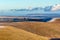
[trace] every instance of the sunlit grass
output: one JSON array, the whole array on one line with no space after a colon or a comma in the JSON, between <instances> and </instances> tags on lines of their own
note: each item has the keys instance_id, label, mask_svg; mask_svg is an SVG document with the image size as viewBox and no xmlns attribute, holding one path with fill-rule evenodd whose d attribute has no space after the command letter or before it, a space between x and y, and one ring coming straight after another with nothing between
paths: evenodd
<instances>
[{"instance_id":1,"label":"sunlit grass","mask_svg":"<svg viewBox=\"0 0 60 40\"><path fill-rule=\"evenodd\" d=\"M9 26L5 26L7 27L1 29L0 27L0 40L48 40L48 38L47 37L43 37L29 32L25 31L24 30L13 27Z\"/></svg>"},{"instance_id":2,"label":"sunlit grass","mask_svg":"<svg viewBox=\"0 0 60 40\"><path fill-rule=\"evenodd\" d=\"M50 23L46 22L48 23L40 22L18 22L16 23L12 23L11 25L21 29L23 29L29 32L31 32L42 36L51 37L60 37L60 23Z\"/></svg>"}]
</instances>

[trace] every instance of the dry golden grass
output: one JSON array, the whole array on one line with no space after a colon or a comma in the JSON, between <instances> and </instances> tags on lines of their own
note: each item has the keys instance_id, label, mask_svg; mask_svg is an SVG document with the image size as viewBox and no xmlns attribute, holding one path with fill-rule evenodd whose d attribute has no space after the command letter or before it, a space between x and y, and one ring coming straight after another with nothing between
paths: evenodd
<instances>
[{"instance_id":1,"label":"dry golden grass","mask_svg":"<svg viewBox=\"0 0 60 40\"><path fill-rule=\"evenodd\" d=\"M56 38L60 37L60 23L50 23L38 22L19 22L15 23L12 23L9 25L14 26L16 27L27 31L30 32L43 36L48 37L58 37Z\"/></svg>"},{"instance_id":2,"label":"dry golden grass","mask_svg":"<svg viewBox=\"0 0 60 40\"><path fill-rule=\"evenodd\" d=\"M48 38L36 35L36 34L31 33L24 30L20 29L10 26L5 26L5 28L0 28L0 40L48 40Z\"/></svg>"},{"instance_id":3,"label":"dry golden grass","mask_svg":"<svg viewBox=\"0 0 60 40\"><path fill-rule=\"evenodd\" d=\"M60 23L58 22L14 22L12 23L1 23L0 25L4 25L13 26L20 29L33 33L41 36L49 37L54 38L52 37L56 38L60 38Z\"/></svg>"}]
</instances>

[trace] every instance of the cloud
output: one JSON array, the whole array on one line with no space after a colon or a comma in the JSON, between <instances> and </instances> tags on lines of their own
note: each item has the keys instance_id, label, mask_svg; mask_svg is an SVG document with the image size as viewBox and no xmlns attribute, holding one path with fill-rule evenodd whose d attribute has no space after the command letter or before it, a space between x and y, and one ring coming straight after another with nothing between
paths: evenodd
<instances>
[{"instance_id":1,"label":"cloud","mask_svg":"<svg viewBox=\"0 0 60 40\"><path fill-rule=\"evenodd\" d=\"M58 5L54 5L52 8L52 11L60 10L60 4L56 4Z\"/></svg>"}]
</instances>

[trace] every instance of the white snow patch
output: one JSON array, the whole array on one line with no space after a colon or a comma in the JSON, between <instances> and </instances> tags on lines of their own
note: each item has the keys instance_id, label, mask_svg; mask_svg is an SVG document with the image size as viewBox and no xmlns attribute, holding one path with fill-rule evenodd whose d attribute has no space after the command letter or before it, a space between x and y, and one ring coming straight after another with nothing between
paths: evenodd
<instances>
[{"instance_id":1,"label":"white snow patch","mask_svg":"<svg viewBox=\"0 0 60 40\"><path fill-rule=\"evenodd\" d=\"M47 22L53 22L58 19L60 19L60 18L54 18L51 20Z\"/></svg>"},{"instance_id":2,"label":"white snow patch","mask_svg":"<svg viewBox=\"0 0 60 40\"><path fill-rule=\"evenodd\" d=\"M52 8L52 11L55 11L60 9L60 4L56 4L58 5L54 5Z\"/></svg>"},{"instance_id":3,"label":"white snow patch","mask_svg":"<svg viewBox=\"0 0 60 40\"><path fill-rule=\"evenodd\" d=\"M58 18L54 18L51 20L47 22L53 22Z\"/></svg>"}]
</instances>

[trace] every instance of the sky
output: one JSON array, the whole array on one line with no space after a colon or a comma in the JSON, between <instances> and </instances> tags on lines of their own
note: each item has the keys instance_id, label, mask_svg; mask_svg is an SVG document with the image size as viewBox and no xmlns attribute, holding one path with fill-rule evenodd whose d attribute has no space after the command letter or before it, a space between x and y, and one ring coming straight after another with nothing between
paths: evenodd
<instances>
[{"instance_id":1,"label":"sky","mask_svg":"<svg viewBox=\"0 0 60 40\"><path fill-rule=\"evenodd\" d=\"M51 5L60 4L60 0L0 0L0 10L13 9L17 9L28 8L41 7L50 6Z\"/></svg>"}]
</instances>

